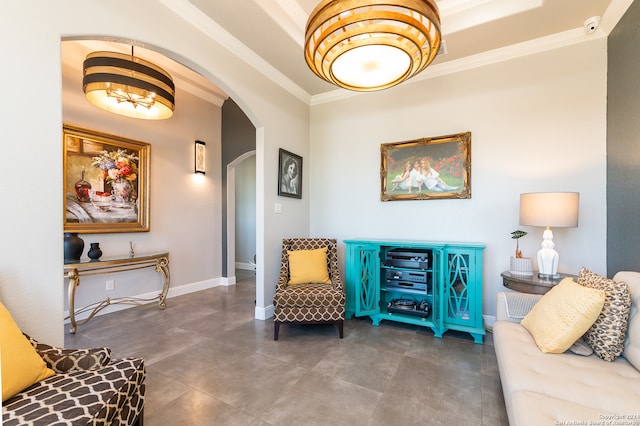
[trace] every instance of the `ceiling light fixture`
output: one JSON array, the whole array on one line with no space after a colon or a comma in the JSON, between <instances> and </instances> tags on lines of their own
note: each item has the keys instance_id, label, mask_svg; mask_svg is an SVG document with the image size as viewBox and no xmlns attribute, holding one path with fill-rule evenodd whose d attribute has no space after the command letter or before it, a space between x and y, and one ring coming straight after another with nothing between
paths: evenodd
<instances>
[{"instance_id":1,"label":"ceiling light fixture","mask_svg":"<svg viewBox=\"0 0 640 426\"><path fill-rule=\"evenodd\" d=\"M439 11L434 0L323 0L312 12L307 22L305 37L305 59L312 71L321 78L340 87L356 91L373 91L391 87L402 82L424 70L437 55L441 40Z\"/></svg>"},{"instance_id":2,"label":"ceiling light fixture","mask_svg":"<svg viewBox=\"0 0 640 426\"><path fill-rule=\"evenodd\" d=\"M102 109L129 117L147 119L165 119L172 116L175 106L174 101L175 87L171 77L166 71L153 63L134 56L133 47L130 55L102 51L90 53L86 58L83 64L83 90L89 102Z\"/></svg>"}]
</instances>

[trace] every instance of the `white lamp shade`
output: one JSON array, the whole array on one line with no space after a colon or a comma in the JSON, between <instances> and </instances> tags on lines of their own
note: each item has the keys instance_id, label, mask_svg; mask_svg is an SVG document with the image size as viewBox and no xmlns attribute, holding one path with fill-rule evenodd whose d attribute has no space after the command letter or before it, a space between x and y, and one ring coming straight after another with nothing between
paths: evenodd
<instances>
[{"instance_id":1,"label":"white lamp shade","mask_svg":"<svg viewBox=\"0 0 640 426\"><path fill-rule=\"evenodd\" d=\"M556 192L552 193L525 193L520 195L520 225L551 227L577 227L579 215L579 193L575 192Z\"/></svg>"}]
</instances>

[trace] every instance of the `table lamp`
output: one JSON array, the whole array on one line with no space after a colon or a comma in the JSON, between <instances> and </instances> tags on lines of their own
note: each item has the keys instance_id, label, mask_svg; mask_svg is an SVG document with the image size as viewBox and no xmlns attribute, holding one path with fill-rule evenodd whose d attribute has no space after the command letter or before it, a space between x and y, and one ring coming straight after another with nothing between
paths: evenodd
<instances>
[{"instance_id":1,"label":"table lamp","mask_svg":"<svg viewBox=\"0 0 640 426\"><path fill-rule=\"evenodd\" d=\"M537 254L537 258L539 270L538 277L544 279L557 279L561 277L557 272L558 261L559 257L557 251L554 250L553 235L550 227L578 227L579 193L575 192L552 192L550 193L525 193L520 195L520 224L522 225L546 227L540 249Z\"/></svg>"}]
</instances>

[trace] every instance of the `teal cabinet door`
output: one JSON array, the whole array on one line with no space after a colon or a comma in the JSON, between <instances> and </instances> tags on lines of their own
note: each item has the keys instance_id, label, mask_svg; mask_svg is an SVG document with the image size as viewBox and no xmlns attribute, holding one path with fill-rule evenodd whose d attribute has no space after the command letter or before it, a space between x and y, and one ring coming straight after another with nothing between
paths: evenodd
<instances>
[{"instance_id":1,"label":"teal cabinet door","mask_svg":"<svg viewBox=\"0 0 640 426\"><path fill-rule=\"evenodd\" d=\"M346 275L346 289L347 293L346 316L349 318L353 316L365 316L379 313L380 290L379 283L379 248L371 245L347 244Z\"/></svg>"},{"instance_id":2,"label":"teal cabinet door","mask_svg":"<svg viewBox=\"0 0 640 426\"><path fill-rule=\"evenodd\" d=\"M482 341L482 337L485 333L482 316L482 254L480 250L450 247L444 251L445 265L443 285L442 311L444 327L448 329L454 329L467 331L471 333L476 341Z\"/></svg>"}]
</instances>

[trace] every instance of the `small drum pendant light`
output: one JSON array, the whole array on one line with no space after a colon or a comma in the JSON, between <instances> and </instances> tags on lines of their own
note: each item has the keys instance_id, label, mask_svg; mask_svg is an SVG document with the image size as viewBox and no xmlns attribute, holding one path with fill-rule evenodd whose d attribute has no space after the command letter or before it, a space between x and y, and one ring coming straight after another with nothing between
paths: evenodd
<instances>
[{"instance_id":1,"label":"small drum pendant light","mask_svg":"<svg viewBox=\"0 0 640 426\"><path fill-rule=\"evenodd\" d=\"M145 119L165 119L171 117L175 107L174 103L175 87L171 76L163 69L149 61L134 56L132 47L131 55L102 51L90 53L84 61L83 91L90 102L99 108L129 117Z\"/></svg>"}]
</instances>

